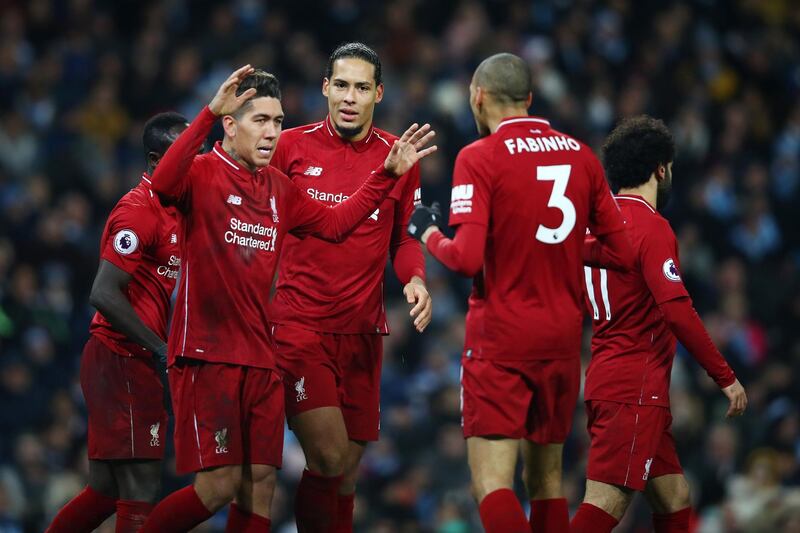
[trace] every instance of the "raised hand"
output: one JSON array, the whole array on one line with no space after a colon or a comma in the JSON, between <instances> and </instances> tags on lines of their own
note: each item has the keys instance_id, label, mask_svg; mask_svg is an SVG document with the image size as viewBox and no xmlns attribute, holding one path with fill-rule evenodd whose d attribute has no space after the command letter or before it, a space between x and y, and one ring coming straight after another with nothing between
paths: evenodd
<instances>
[{"instance_id":1,"label":"raised hand","mask_svg":"<svg viewBox=\"0 0 800 533\"><path fill-rule=\"evenodd\" d=\"M722 391L729 400L729 407L726 416L728 418L741 415L744 411L747 405L747 397L744 389L737 378L734 383L722 389Z\"/></svg>"},{"instance_id":2,"label":"raised hand","mask_svg":"<svg viewBox=\"0 0 800 533\"><path fill-rule=\"evenodd\" d=\"M432 130L430 125L426 124L420 127L415 122L405 131L399 140L395 141L384 163L385 170L394 177L398 177L404 174L418 161L437 150L437 145L424 148L435 135L435 131Z\"/></svg>"},{"instance_id":3,"label":"raised hand","mask_svg":"<svg viewBox=\"0 0 800 533\"><path fill-rule=\"evenodd\" d=\"M235 112L250 98L257 92L252 87L237 97L236 92L239 86L246 77L256 71L252 66L248 64L235 71L222 83L214 97L208 105L209 108L216 116L229 115Z\"/></svg>"}]
</instances>

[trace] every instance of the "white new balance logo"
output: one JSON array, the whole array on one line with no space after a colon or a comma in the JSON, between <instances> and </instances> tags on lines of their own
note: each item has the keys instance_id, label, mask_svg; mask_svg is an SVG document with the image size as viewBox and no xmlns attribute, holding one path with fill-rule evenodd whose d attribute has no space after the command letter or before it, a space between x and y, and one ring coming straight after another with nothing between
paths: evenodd
<instances>
[{"instance_id":1,"label":"white new balance logo","mask_svg":"<svg viewBox=\"0 0 800 533\"><path fill-rule=\"evenodd\" d=\"M227 199L227 203L234 205L241 205L242 201L241 197L236 195L230 194Z\"/></svg>"},{"instance_id":2,"label":"white new balance logo","mask_svg":"<svg viewBox=\"0 0 800 533\"><path fill-rule=\"evenodd\" d=\"M304 175L313 176L320 176L323 170L322 167L314 166L309 166L304 173Z\"/></svg>"},{"instance_id":3,"label":"white new balance logo","mask_svg":"<svg viewBox=\"0 0 800 533\"><path fill-rule=\"evenodd\" d=\"M376 222L378 221L379 209L376 209L370 216L369 218L375 220Z\"/></svg>"}]
</instances>

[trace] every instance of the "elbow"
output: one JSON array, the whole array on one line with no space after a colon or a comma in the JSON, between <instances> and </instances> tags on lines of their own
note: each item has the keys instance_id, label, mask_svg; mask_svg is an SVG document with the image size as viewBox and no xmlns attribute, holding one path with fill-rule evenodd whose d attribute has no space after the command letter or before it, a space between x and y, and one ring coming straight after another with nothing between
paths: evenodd
<instances>
[{"instance_id":1,"label":"elbow","mask_svg":"<svg viewBox=\"0 0 800 533\"><path fill-rule=\"evenodd\" d=\"M468 277L474 277L478 275L481 271L483 266L482 262L478 262L480 263L466 265L461 269L461 273Z\"/></svg>"},{"instance_id":2,"label":"elbow","mask_svg":"<svg viewBox=\"0 0 800 533\"><path fill-rule=\"evenodd\" d=\"M106 293L102 290L95 287L91 290L89 298L90 305L102 313L107 306L108 298Z\"/></svg>"}]
</instances>

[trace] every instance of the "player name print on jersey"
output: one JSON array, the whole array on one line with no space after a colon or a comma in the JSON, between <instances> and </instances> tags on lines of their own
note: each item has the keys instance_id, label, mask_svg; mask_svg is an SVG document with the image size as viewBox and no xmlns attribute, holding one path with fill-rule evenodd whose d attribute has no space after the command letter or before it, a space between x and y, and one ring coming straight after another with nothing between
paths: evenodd
<instances>
[{"instance_id":1,"label":"player name print on jersey","mask_svg":"<svg viewBox=\"0 0 800 533\"><path fill-rule=\"evenodd\" d=\"M511 155L519 154L525 152L546 152L566 150L580 151L580 144L575 140L571 138L562 136L550 136L546 137L516 137L503 140L505 145Z\"/></svg>"}]
</instances>

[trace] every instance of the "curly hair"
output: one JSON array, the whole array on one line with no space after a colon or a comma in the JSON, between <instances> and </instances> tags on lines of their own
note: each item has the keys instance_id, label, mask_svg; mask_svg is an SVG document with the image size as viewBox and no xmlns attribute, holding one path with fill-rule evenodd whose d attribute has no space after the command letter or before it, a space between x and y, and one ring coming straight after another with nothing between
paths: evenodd
<instances>
[{"instance_id":1,"label":"curly hair","mask_svg":"<svg viewBox=\"0 0 800 533\"><path fill-rule=\"evenodd\" d=\"M675 143L672 135L662 120L645 115L641 115L622 120L608 136L602 148L603 161L607 177L613 191L617 192L622 188L632 188L646 183L660 165L666 165L674 160L675 152Z\"/></svg>"}]
</instances>

